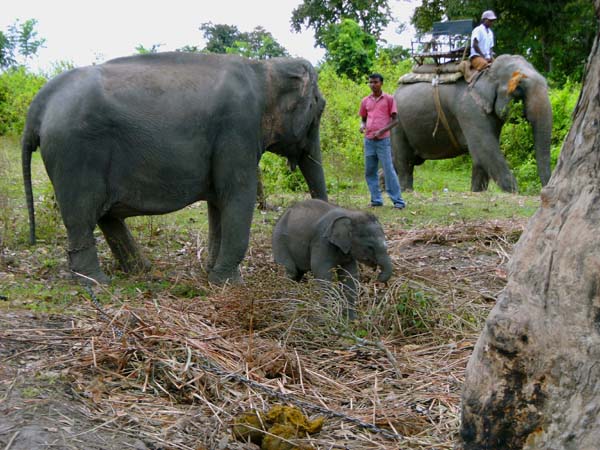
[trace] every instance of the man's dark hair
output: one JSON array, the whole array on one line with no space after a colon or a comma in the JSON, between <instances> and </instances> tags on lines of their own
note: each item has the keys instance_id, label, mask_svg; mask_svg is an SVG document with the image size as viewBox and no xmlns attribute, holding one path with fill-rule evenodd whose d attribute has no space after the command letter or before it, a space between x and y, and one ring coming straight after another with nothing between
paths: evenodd
<instances>
[{"instance_id":1,"label":"man's dark hair","mask_svg":"<svg viewBox=\"0 0 600 450\"><path fill-rule=\"evenodd\" d=\"M379 79L381 83L383 83L384 79L382 75L378 73L373 73L367 78L372 79Z\"/></svg>"}]
</instances>

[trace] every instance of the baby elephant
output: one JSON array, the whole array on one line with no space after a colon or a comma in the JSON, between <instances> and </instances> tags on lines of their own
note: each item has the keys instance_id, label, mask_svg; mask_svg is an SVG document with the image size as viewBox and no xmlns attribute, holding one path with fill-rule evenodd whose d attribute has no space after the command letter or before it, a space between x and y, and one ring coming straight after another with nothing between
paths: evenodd
<instances>
[{"instance_id":1,"label":"baby elephant","mask_svg":"<svg viewBox=\"0 0 600 450\"><path fill-rule=\"evenodd\" d=\"M300 281L306 272L311 271L317 279L331 281L335 271L348 292L346 296L348 300L350 317L354 317L354 302L358 286L355 283L358 278L358 261L374 268L380 267L378 281L385 282L392 276L392 264L387 251L383 229L375 216L368 213L341 208L318 199L311 199L293 205L278 220L273 233L272 247L275 261L285 267L287 275L292 279Z\"/></svg>"}]
</instances>

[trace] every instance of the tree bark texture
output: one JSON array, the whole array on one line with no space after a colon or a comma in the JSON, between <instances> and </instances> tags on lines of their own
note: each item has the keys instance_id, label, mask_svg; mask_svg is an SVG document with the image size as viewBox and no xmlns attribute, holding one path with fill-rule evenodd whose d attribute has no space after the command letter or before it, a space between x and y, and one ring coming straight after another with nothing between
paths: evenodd
<instances>
[{"instance_id":1,"label":"tree bark texture","mask_svg":"<svg viewBox=\"0 0 600 450\"><path fill-rule=\"evenodd\" d=\"M559 162L548 186L542 190L540 208L531 219L514 252L510 265L508 283L490 314L467 367L462 397L462 420L458 447L465 450L558 449L588 450L600 449L600 61L599 38L597 34L587 65L583 87L574 114L573 124L564 143ZM597 15L600 20L600 0L594 0Z\"/></svg>"}]
</instances>

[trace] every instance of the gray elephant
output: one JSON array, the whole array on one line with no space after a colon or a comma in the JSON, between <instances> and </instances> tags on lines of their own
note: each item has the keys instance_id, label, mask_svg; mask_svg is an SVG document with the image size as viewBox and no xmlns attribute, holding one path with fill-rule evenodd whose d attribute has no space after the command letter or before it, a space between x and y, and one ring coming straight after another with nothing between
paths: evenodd
<instances>
[{"instance_id":1,"label":"gray elephant","mask_svg":"<svg viewBox=\"0 0 600 450\"><path fill-rule=\"evenodd\" d=\"M316 279L331 281L335 273L346 288L350 315L354 317L354 301L358 287L356 283L359 274L358 262L381 269L377 281L387 282L392 274L392 263L387 251L384 232L381 225L375 216L364 212L345 209L317 199L312 199L298 203L287 209L277 222L272 235L272 249L275 262L284 266L288 277L299 282L307 271L311 271Z\"/></svg>"},{"instance_id":2,"label":"gray elephant","mask_svg":"<svg viewBox=\"0 0 600 450\"><path fill-rule=\"evenodd\" d=\"M538 172L542 185L546 185L550 177L550 149L552 126L552 112L546 81L522 56L501 55L493 63L490 69L483 72L470 86L462 79L452 84L438 84L439 102L443 114L437 113L434 88L431 83L400 84L394 95L397 103L399 124L392 132L392 141L394 164L403 190L413 190L413 168L427 160L452 158L468 152L472 159L472 179L471 186L473 191L487 190L490 176L505 192L517 192L517 183L501 151L499 144L501 129L506 118L509 102L514 99L524 101L526 119L532 124ZM448 127L443 125L443 116L447 119Z\"/></svg>"},{"instance_id":3,"label":"gray elephant","mask_svg":"<svg viewBox=\"0 0 600 450\"><path fill-rule=\"evenodd\" d=\"M58 76L43 87L30 106L23 138L22 159L26 196L30 221L30 241L36 241L30 169L31 154L39 146L67 230L69 265L71 270L101 282L109 281L99 265L93 232L97 223L124 271L146 270L149 264L143 256L123 220L131 216L163 214L177 210L199 200L208 201L209 235L209 281L219 283L239 280L239 266L248 247L250 228L257 191L257 165L264 150L287 157L292 168L299 166L313 197L327 199L319 139L319 123L325 102L318 89L316 73L310 63L302 59L276 58L266 61L254 61L232 55L196 54L174 52L118 58L100 65L74 69Z\"/></svg>"}]
</instances>

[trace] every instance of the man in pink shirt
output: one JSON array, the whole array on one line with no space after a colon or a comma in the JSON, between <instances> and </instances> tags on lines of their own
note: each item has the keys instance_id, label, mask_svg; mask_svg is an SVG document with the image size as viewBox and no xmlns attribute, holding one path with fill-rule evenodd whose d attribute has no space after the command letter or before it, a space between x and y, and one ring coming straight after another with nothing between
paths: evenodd
<instances>
[{"instance_id":1,"label":"man in pink shirt","mask_svg":"<svg viewBox=\"0 0 600 450\"><path fill-rule=\"evenodd\" d=\"M363 99L360 106L359 114L362 119L360 132L365 134L364 141L365 165L365 176L371 198L371 207L383 206L383 201L377 174L379 162L381 163L384 173L386 190L395 208L402 209L407 205L402 197L398 178L393 166L391 152L390 129L397 125L397 110L394 97L382 91L383 79L382 75L376 73L369 75L369 85L373 93Z\"/></svg>"}]
</instances>

